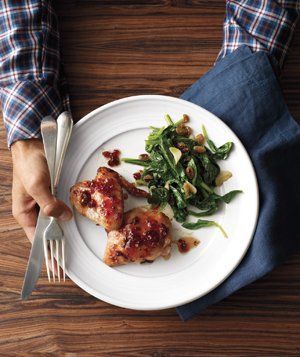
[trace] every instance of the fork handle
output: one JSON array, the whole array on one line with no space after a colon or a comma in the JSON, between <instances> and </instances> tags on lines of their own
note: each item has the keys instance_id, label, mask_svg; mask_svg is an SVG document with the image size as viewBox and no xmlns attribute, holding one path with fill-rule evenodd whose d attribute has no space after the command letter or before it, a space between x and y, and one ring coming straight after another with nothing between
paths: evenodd
<instances>
[{"instance_id":1,"label":"fork handle","mask_svg":"<svg viewBox=\"0 0 300 357\"><path fill-rule=\"evenodd\" d=\"M45 154L48 166L50 176L51 184L51 193L54 194L55 166L56 153L57 137L57 123L55 119L50 116L46 116L48 117L43 118L41 125L41 133L43 140Z\"/></svg>"},{"instance_id":2,"label":"fork handle","mask_svg":"<svg viewBox=\"0 0 300 357\"><path fill-rule=\"evenodd\" d=\"M57 142L56 155L55 174L54 185L55 190L59 182L62 166L67 149L71 134L73 126L73 122L72 117L70 112L66 111L61 113L57 119Z\"/></svg>"}]
</instances>

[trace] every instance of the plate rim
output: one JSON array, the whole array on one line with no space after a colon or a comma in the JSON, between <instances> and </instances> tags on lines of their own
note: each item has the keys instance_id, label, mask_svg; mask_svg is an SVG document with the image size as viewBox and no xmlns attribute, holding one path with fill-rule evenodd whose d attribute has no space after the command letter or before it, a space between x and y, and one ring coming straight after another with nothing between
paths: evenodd
<instances>
[{"instance_id":1,"label":"plate rim","mask_svg":"<svg viewBox=\"0 0 300 357\"><path fill-rule=\"evenodd\" d=\"M256 173L251 159L242 142L232 129L223 121L213 113L198 105L180 98L164 95L147 94L143 95L137 95L126 97L112 101L93 110L74 124L74 129L77 129L87 123L90 119L109 108L121 104L138 100L145 100L149 99L164 100L175 102L181 102L192 107L200 108L204 111L213 116L217 122L221 122L235 137L239 143L241 148L248 159L254 180L254 187L256 203L255 206L254 222L250 236L250 237L240 257L227 274L204 293L202 293L196 296L182 300L182 302L171 303L160 306L155 305L142 307L136 307L117 298L109 296L104 293L101 293L88 285L83 281L73 272L66 269L66 273L71 280L82 289L96 298L116 306L133 310L144 311L162 310L176 307L184 305L196 300L208 294L222 284L235 270L238 267L245 256L253 240L257 224L259 213L259 188Z\"/></svg>"}]
</instances>

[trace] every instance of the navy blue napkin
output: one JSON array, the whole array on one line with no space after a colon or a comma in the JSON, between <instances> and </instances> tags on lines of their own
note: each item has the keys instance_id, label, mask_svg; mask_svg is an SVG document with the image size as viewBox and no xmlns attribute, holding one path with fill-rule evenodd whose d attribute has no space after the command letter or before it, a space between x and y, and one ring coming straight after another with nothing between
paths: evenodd
<instances>
[{"instance_id":1,"label":"navy blue napkin","mask_svg":"<svg viewBox=\"0 0 300 357\"><path fill-rule=\"evenodd\" d=\"M300 126L289 113L276 77L267 55L262 52L252 53L248 47L243 46L220 61L208 72L182 94L182 98L192 102L210 111L220 118L236 133L249 153L256 171L260 193L260 211L256 230L253 241L246 255L240 264L227 280L214 290L205 296L188 304L177 308L177 312L183 320L187 320L211 305L223 299L244 286L262 277L285 259L289 254L297 251L300 247L300 189L299 185L300 169Z\"/></svg>"}]
</instances>

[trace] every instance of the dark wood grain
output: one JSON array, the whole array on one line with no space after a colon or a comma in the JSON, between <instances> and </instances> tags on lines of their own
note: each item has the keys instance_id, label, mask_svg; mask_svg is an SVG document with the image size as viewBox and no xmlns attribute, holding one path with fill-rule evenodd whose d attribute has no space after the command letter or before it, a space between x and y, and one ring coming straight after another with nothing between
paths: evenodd
<instances>
[{"instance_id":1,"label":"dark wood grain","mask_svg":"<svg viewBox=\"0 0 300 357\"><path fill-rule=\"evenodd\" d=\"M0 355L34 353L76 354L81 355L90 354L118 356L193 356L254 355L258 356L291 355L300 355L300 254L294 255L283 265L261 280L241 290L224 301L209 308L198 317L187 323L182 323L174 311L144 312L132 311L111 306L88 295L70 281L63 285L48 285L44 271L35 292L30 300L21 303L19 296L30 247L22 231L11 216L11 179L12 171L10 154L7 150L3 126L1 128L0 141L0 216ZM210 1L172 0L144 0L86 1L66 0L57 3L61 26L63 57L71 94L74 116L76 120L101 105L115 99L136 94L154 93L178 96L184 89L212 66L220 48L222 37L222 22L224 14L224 2L220 0ZM282 79L282 86L288 105L295 118L300 119L300 42L300 34L298 30Z\"/></svg>"}]
</instances>

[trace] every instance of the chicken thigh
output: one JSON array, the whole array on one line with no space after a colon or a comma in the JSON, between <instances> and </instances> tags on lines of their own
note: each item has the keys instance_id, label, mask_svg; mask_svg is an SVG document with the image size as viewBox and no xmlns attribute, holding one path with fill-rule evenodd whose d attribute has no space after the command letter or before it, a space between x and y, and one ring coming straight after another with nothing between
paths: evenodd
<instances>
[{"instance_id":1,"label":"chicken thigh","mask_svg":"<svg viewBox=\"0 0 300 357\"><path fill-rule=\"evenodd\" d=\"M170 231L171 229L171 222L167 216L155 209L135 208L124 214L124 224L122 228L118 230L110 231L108 235L108 240L104 257L104 262L110 266L115 266L125 264L132 262L140 263L146 261L151 262L160 256L166 257L170 254L172 239Z\"/></svg>"},{"instance_id":2,"label":"chicken thigh","mask_svg":"<svg viewBox=\"0 0 300 357\"><path fill-rule=\"evenodd\" d=\"M120 184L119 175L114 171L105 167L100 167L94 180L79 182L72 186L70 190L70 200L79 213L104 227L108 232L114 230L118 229L121 227L123 220L124 205L122 188Z\"/></svg>"}]
</instances>

